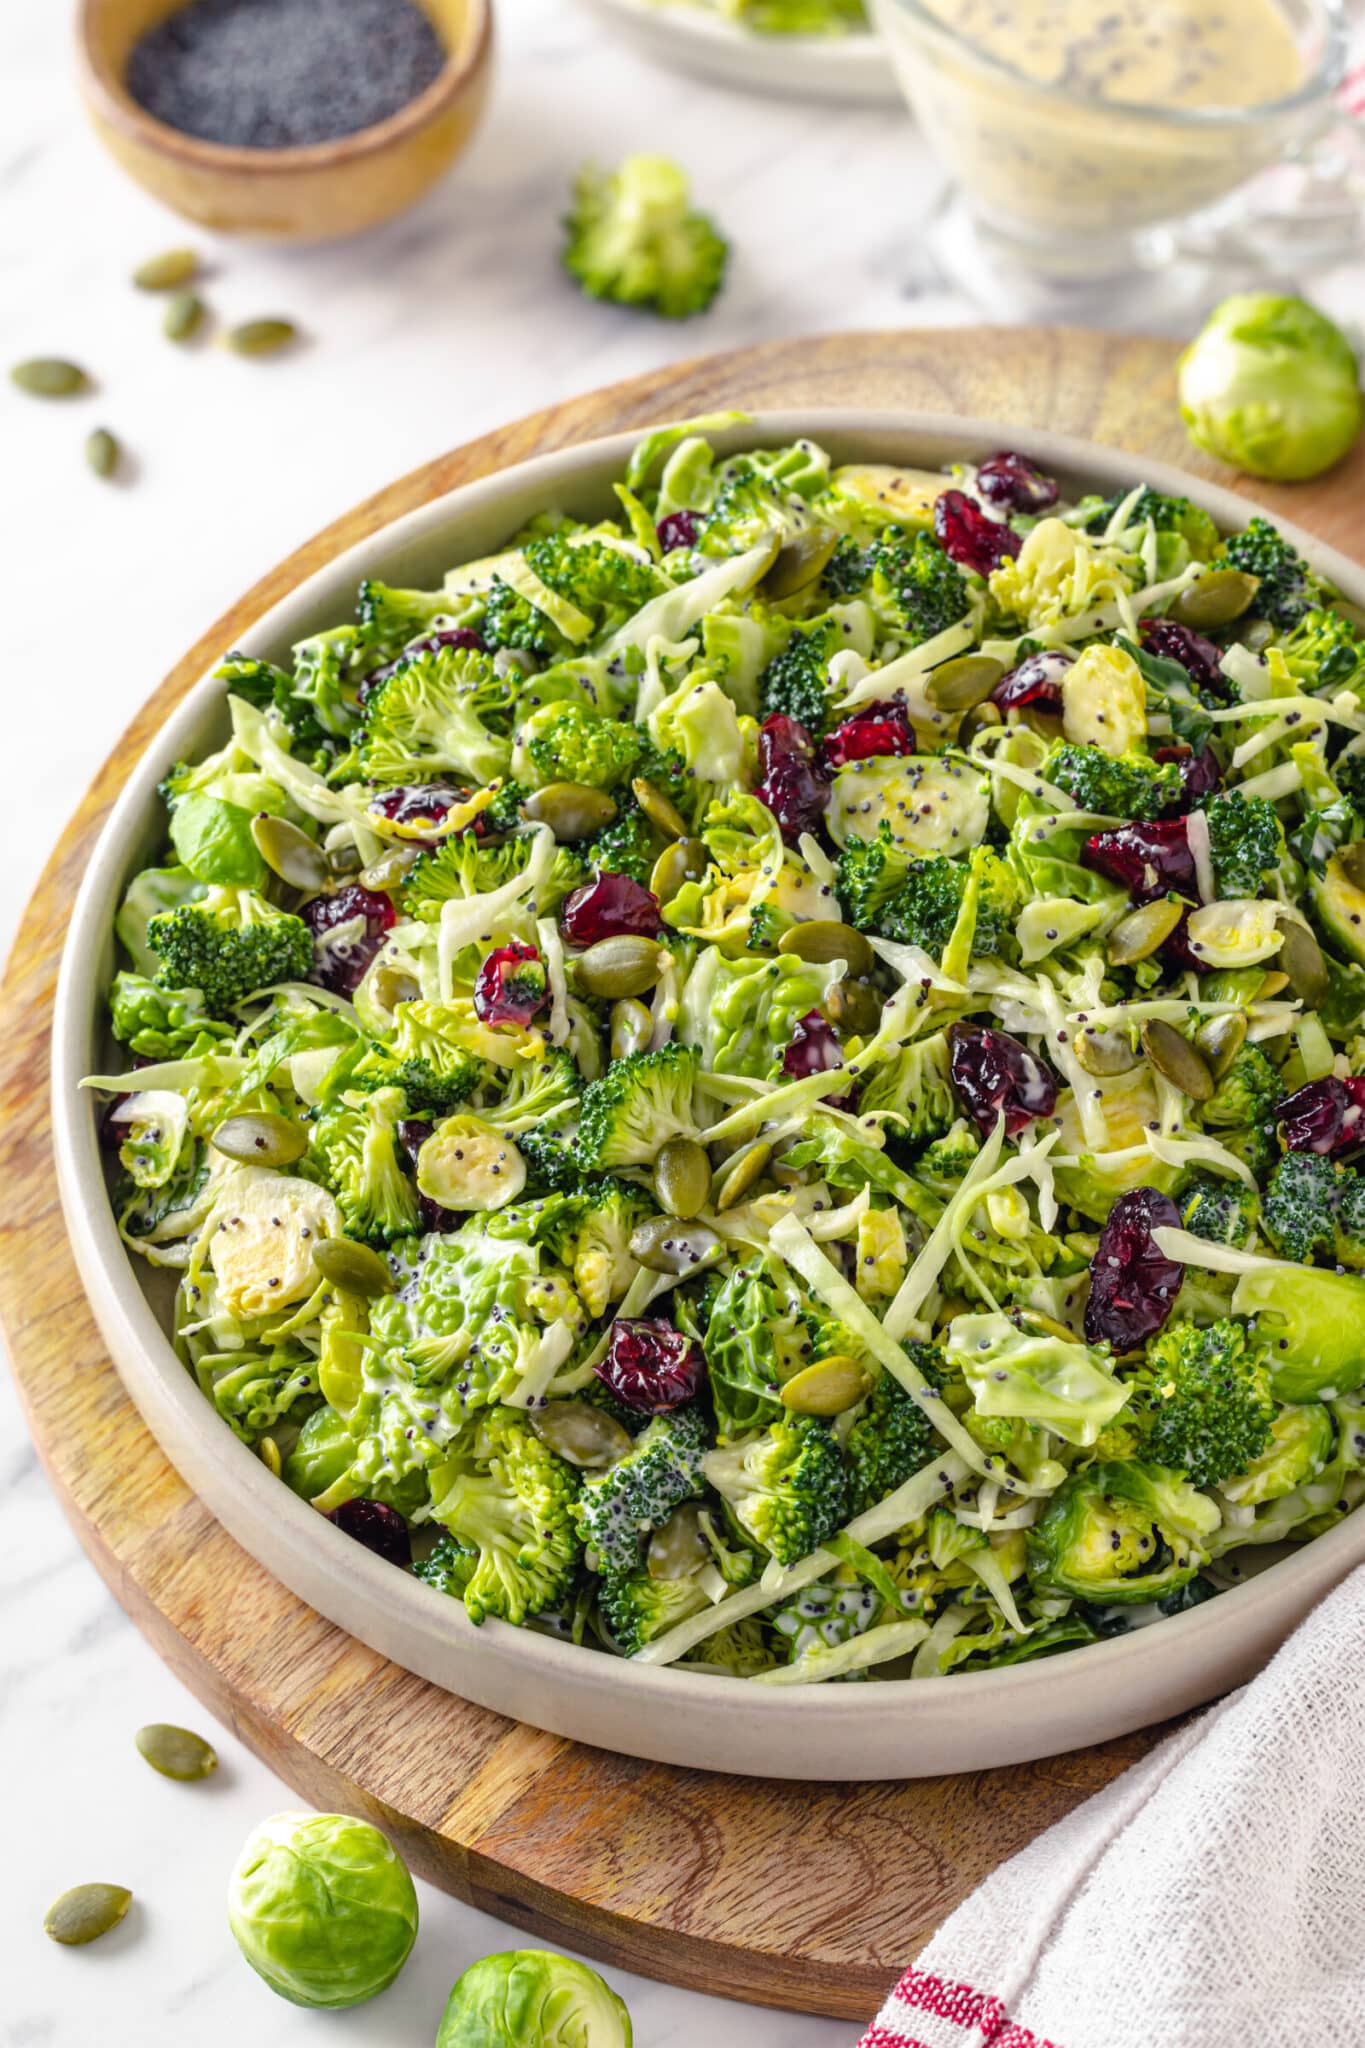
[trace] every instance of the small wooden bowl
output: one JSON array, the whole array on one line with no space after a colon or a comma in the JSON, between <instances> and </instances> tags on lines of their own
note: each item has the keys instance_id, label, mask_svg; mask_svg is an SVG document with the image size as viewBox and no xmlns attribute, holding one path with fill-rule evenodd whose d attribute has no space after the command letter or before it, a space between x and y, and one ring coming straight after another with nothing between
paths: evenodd
<instances>
[{"instance_id":1,"label":"small wooden bowl","mask_svg":"<svg viewBox=\"0 0 1365 2048\"><path fill-rule=\"evenodd\" d=\"M144 33L183 4L183 0L81 0L78 30L82 90L93 125L114 157L137 182L176 212L213 230L295 240L322 240L360 232L400 212L424 193L463 150L478 123L491 79L493 40L492 0L420 0L435 23L449 55L443 69L427 90L384 122L323 144L279 150L226 146L199 140L155 120L132 99L124 81L130 53Z\"/></svg>"}]
</instances>

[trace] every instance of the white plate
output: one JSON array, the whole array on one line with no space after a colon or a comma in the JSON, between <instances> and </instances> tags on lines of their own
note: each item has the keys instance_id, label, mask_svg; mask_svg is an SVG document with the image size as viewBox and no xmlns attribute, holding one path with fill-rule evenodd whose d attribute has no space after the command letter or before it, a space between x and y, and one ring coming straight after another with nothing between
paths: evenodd
<instances>
[{"instance_id":1,"label":"white plate","mask_svg":"<svg viewBox=\"0 0 1365 2048\"><path fill-rule=\"evenodd\" d=\"M584 0L597 15L650 60L741 90L850 103L903 104L883 41L871 31L843 36L760 36L678 0Z\"/></svg>"},{"instance_id":2,"label":"white plate","mask_svg":"<svg viewBox=\"0 0 1365 2048\"><path fill-rule=\"evenodd\" d=\"M1365 1510L1213 1602L1143 1630L1032 1664L933 1681L774 1689L678 1669L649 1669L494 1622L473 1628L459 1603L373 1556L297 1498L231 1433L171 1350L167 1281L121 1245L108 1200L94 1097L77 1086L83 1075L110 1066L103 997L113 968L112 920L126 883L164 844L165 818L156 787L172 764L224 743L227 727L222 686L205 676L167 722L131 775L98 840L73 909L57 992L53 1031L53 1121L60 1196L78 1264L100 1328L125 1385L166 1454L236 1540L300 1598L383 1655L474 1703L572 1738L671 1764L798 1779L895 1779L1011 1764L1098 1742L1175 1715L1251 1677L1311 1606L1365 1557ZM452 562L487 553L549 503L591 520L614 510L610 489L637 438L633 433L557 452L462 488L381 530L324 568L262 618L241 643L246 652L279 661L294 642L349 613L364 574L409 587L431 587ZM1071 493L1126 491L1139 481L1201 503L1226 530L1246 524L1255 506L1165 466L1043 432L1018 433L1007 425L922 415L816 410L766 415L714 437L724 452L813 436L839 460L876 460L933 469L1019 443ZM1365 570L1278 520L1292 542L1354 602L1365 605Z\"/></svg>"}]
</instances>

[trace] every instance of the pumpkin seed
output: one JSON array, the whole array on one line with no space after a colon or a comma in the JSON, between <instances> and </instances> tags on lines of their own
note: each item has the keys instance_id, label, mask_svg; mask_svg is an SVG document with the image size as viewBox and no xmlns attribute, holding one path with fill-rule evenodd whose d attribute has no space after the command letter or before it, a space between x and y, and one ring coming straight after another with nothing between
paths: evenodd
<instances>
[{"instance_id":1,"label":"pumpkin seed","mask_svg":"<svg viewBox=\"0 0 1365 2048\"><path fill-rule=\"evenodd\" d=\"M968 654L946 661L929 673L924 682L925 695L936 708L949 712L964 712L974 709L988 699L1005 672L1004 663L982 654Z\"/></svg>"},{"instance_id":2,"label":"pumpkin seed","mask_svg":"<svg viewBox=\"0 0 1365 2048\"><path fill-rule=\"evenodd\" d=\"M1079 1063L1087 1073L1101 1077L1123 1074L1137 1066L1139 1057L1133 1047L1130 1035L1124 1032L1084 1030L1076 1034L1073 1049Z\"/></svg>"},{"instance_id":3,"label":"pumpkin seed","mask_svg":"<svg viewBox=\"0 0 1365 2048\"><path fill-rule=\"evenodd\" d=\"M1268 1001L1281 994L1289 985L1289 976L1279 969L1267 972L1252 998L1253 1003L1260 1003Z\"/></svg>"},{"instance_id":4,"label":"pumpkin seed","mask_svg":"<svg viewBox=\"0 0 1365 2048\"><path fill-rule=\"evenodd\" d=\"M283 1461L279 1447L274 1438L267 1435L261 1438L257 1448L261 1460L273 1476L280 1477Z\"/></svg>"},{"instance_id":5,"label":"pumpkin seed","mask_svg":"<svg viewBox=\"0 0 1365 2048\"><path fill-rule=\"evenodd\" d=\"M212 1133L211 1142L216 1150L236 1162L272 1167L287 1166L301 1157L308 1148L308 1136L296 1122L277 1112L260 1111L244 1113L227 1119Z\"/></svg>"},{"instance_id":6,"label":"pumpkin seed","mask_svg":"<svg viewBox=\"0 0 1365 2048\"><path fill-rule=\"evenodd\" d=\"M364 887L377 892L393 889L403 882L421 857L424 849L408 844L389 846L374 862L360 871L358 878Z\"/></svg>"},{"instance_id":7,"label":"pumpkin seed","mask_svg":"<svg viewBox=\"0 0 1365 2048\"><path fill-rule=\"evenodd\" d=\"M850 1356L835 1354L807 1366L781 1387L781 1399L784 1407L793 1412L812 1416L831 1417L842 1413L864 1397L871 1385L871 1378L863 1366Z\"/></svg>"},{"instance_id":8,"label":"pumpkin seed","mask_svg":"<svg viewBox=\"0 0 1365 2048\"><path fill-rule=\"evenodd\" d=\"M258 356L276 352L293 342L297 337L298 331L295 324L284 318L267 317L245 322L228 331L224 338L225 345L234 353L247 356Z\"/></svg>"},{"instance_id":9,"label":"pumpkin seed","mask_svg":"<svg viewBox=\"0 0 1365 2048\"><path fill-rule=\"evenodd\" d=\"M1338 868L1354 889L1365 891L1365 841L1356 841L1343 848L1336 857Z\"/></svg>"},{"instance_id":10,"label":"pumpkin seed","mask_svg":"<svg viewBox=\"0 0 1365 2048\"><path fill-rule=\"evenodd\" d=\"M419 1000L422 993L420 983L408 970L380 960L371 971L367 983L368 994L378 1009L392 1013L400 1003Z\"/></svg>"},{"instance_id":11,"label":"pumpkin seed","mask_svg":"<svg viewBox=\"0 0 1365 2048\"><path fill-rule=\"evenodd\" d=\"M689 1273L713 1259L722 1250L721 1241L715 1232L705 1225L657 1215L639 1224L632 1233L629 1243L630 1255L641 1265L652 1271L677 1276Z\"/></svg>"},{"instance_id":12,"label":"pumpkin seed","mask_svg":"<svg viewBox=\"0 0 1365 2048\"><path fill-rule=\"evenodd\" d=\"M611 999L638 996L657 985L665 960L664 949L652 940L636 934L618 934L598 941L587 949L574 964L578 987L588 995Z\"/></svg>"},{"instance_id":13,"label":"pumpkin seed","mask_svg":"<svg viewBox=\"0 0 1365 2048\"><path fill-rule=\"evenodd\" d=\"M178 343L191 339L201 326L205 312L204 302L192 291L178 292L168 300L162 317L162 331L166 338Z\"/></svg>"},{"instance_id":14,"label":"pumpkin seed","mask_svg":"<svg viewBox=\"0 0 1365 2048\"><path fill-rule=\"evenodd\" d=\"M701 879L709 862L709 853L701 841L685 836L672 842L660 855L653 868L650 878L650 891L661 905L669 904L688 881Z\"/></svg>"},{"instance_id":15,"label":"pumpkin seed","mask_svg":"<svg viewBox=\"0 0 1365 2048\"><path fill-rule=\"evenodd\" d=\"M1288 975L1288 988L1306 1009L1315 1010L1327 1000L1330 984L1326 962L1316 939L1307 927L1295 921L1285 921L1279 958L1282 970ZM1365 855L1365 844L1358 850Z\"/></svg>"},{"instance_id":16,"label":"pumpkin seed","mask_svg":"<svg viewBox=\"0 0 1365 2048\"><path fill-rule=\"evenodd\" d=\"M132 274L132 282L138 289L151 292L171 290L188 285L198 275L199 261L196 251L186 248L175 248L160 253L144 261Z\"/></svg>"},{"instance_id":17,"label":"pumpkin seed","mask_svg":"<svg viewBox=\"0 0 1365 2048\"><path fill-rule=\"evenodd\" d=\"M1195 1044L1205 1060L1216 1083L1224 1077L1244 1044L1247 1033L1247 1020L1244 1012L1227 1012L1207 1021L1195 1032Z\"/></svg>"},{"instance_id":18,"label":"pumpkin seed","mask_svg":"<svg viewBox=\"0 0 1365 2048\"><path fill-rule=\"evenodd\" d=\"M138 1730L135 1740L138 1751L149 1765L163 1776L183 1782L205 1779L217 1769L218 1760L215 1751L209 1743L193 1731L170 1724L150 1724Z\"/></svg>"},{"instance_id":19,"label":"pumpkin seed","mask_svg":"<svg viewBox=\"0 0 1365 2048\"><path fill-rule=\"evenodd\" d=\"M523 804L524 815L533 821L547 823L558 843L567 843L590 837L611 823L617 814L617 806L610 796L589 786L568 782L550 784L532 793Z\"/></svg>"},{"instance_id":20,"label":"pumpkin seed","mask_svg":"<svg viewBox=\"0 0 1365 2048\"><path fill-rule=\"evenodd\" d=\"M531 1421L536 1434L567 1462L580 1469L601 1470L617 1463L632 1450L632 1439L623 1426L612 1416L586 1402L573 1400L558 1400L531 1414Z\"/></svg>"},{"instance_id":21,"label":"pumpkin seed","mask_svg":"<svg viewBox=\"0 0 1365 2048\"><path fill-rule=\"evenodd\" d=\"M388 1265L381 1255L368 1246L345 1237L319 1239L313 1250L313 1264L323 1280L341 1291L362 1299L375 1299L394 1292L394 1280Z\"/></svg>"},{"instance_id":22,"label":"pumpkin seed","mask_svg":"<svg viewBox=\"0 0 1365 2048\"><path fill-rule=\"evenodd\" d=\"M647 779L640 776L632 781L632 791L640 808L654 826L672 840L683 840L688 834L687 822L668 796Z\"/></svg>"},{"instance_id":23,"label":"pumpkin seed","mask_svg":"<svg viewBox=\"0 0 1365 2048\"><path fill-rule=\"evenodd\" d=\"M874 1034L880 1024L883 1005L876 991L865 981L847 975L834 983L829 990L822 1007L827 1020L843 1037L865 1037Z\"/></svg>"},{"instance_id":24,"label":"pumpkin seed","mask_svg":"<svg viewBox=\"0 0 1365 2048\"><path fill-rule=\"evenodd\" d=\"M1231 567L1208 569L1178 593L1168 608L1168 616L1179 623L1203 631L1218 628L1231 623L1247 611L1259 587L1259 578Z\"/></svg>"},{"instance_id":25,"label":"pumpkin seed","mask_svg":"<svg viewBox=\"0 0 1365 2048\"><path fill-rule=\"evenodd\" d=\"M1199 1051L1172 1025L1160 1019L1148 1019L1142 1026L1140 1035L1143 1048L1152 1067L1191 1100L1201 1102L1209 1100L1214 1092L1214 1079L1207 1062Z\"/></svg>"},{"instance_id":26,"label":"pumpkin seed","mask_svg":"<svg viewBox=\"0 0 1365 2048\"><path fill-rule=\"evenodd\" d=\"M688 1577L707 1560L708 1549L701 1525L701 1510L695 1501L688 1501L676 1508L651 1536L646 1555L647 1570L651 1579L676 1580Z\"/></svg>"},{"instance_id":27,"label":"pumpkin seed","mask_svg":"<svg viewBox=\"0 0 1365 2048\"><path fill-rule=\"evenodd\" d=\"M772 1145L760 1139L746 1147L723 1167L714 1184L713 1204L718 1213L740 1202L761 1177L772 1156Z\"/></svg>"},{"instance_id":28,"label":"pumpkin seed","mask_svg":"<svg viewBox=\"0 0 1365 2048\"><path fill-rule=\"evenodd\" d=\"M1174 899L1164 898L1142 906L1121 918L1109 934L1106 953L1110 964L1118 966L1132 965L1149 957L1169 938L1180 922L1183 906Z\"/></svg>"},{"instance_id":29,"label":"pumpkin seed","mask_svg":"<svg viewBox=\"0 0 1365 2048\"><path fill-rule=\"evenodd\" d=\"M822 574L838 545L840 535L834 529L813 525L800 531L782 542L772 563L757 586L760 595L769 602L781 601L806 588Z\"/></svg>"},{"instance_id":30,"label":"pumpkin seed","mask_svg":"<svg viewBox=\"0 0 1365 2048\"><path fill-rule=\"evenodd\" d=\"M363 863L359 849L353 841L347 840L327 850L326 857L331 874L340 877L353 877L361 871Z\"/></svg>"},{"instance_id":31,"label":"pumpkin seed","mask_svg":"<svg viewBox=\"0 0 1365 2048\"><path fill-rule=\"evenodd\" d=\"M610 1015L610 1053L613 1060L624 1058L647 1047L653 1032L654 1020L649 1008L635 998L623 998L614 1003Z\"/></svg>"},{"instance_id":32,"label":"pumpkin seed","mask_svg":"<svg viewBox=\"0 0 1365 2048\"><path fill-rule=\"evenodd\" d=\"M67 397L83 393L91 388L91 381L85 371L67 360L54 358L38 358L21 362L13 367L10 373L12 383L29 395L47 398Z\"/></svg>"},{"instance_id":33,"label":"pumpkin seed","mask_svg":"<svg viewBox=\"0 0 1365 2048\"><path fill-rule=\"evenodd\" d=\"M1270 620L1258 617L1244 619L1239 625L1235 637L1236 643L1245 647L1252 653L1261 653L1276 638L1276 628Z\"/></svg>"},{"instance_id":34,"label":"pumpkin seed","mask_svg":"<svg viewBox=\"0 0 1365 2048\"><path fill-rule=\"evenodd\" d=\"M331 877L331 871L326 857L315 841L289 820L264 812L252 817L251 835L261 857L274 874L291 886L310 893L318 893L326 887Z\"/></svg>"},{"instance_id":35,"label":"pumpkin seed","mask_svg":"<svg viewBox=\"0 0 1365 2048\"><path fill-rule=\"evenodd\" d=\"M697 1216L706 1205L711 1185L711 1166L705 1147L694 1140L674 1137L663 1146L654 1162L653 1183L656 1197L662 1209L677 1218L689 1220Z\"/></svg>"},{"instance_id":36,"label":"pumpkin seed","mask_svg":"<svg viewBox=\"0 0 1365 2048\"><path fill-rule=\"evenodd\" d=\"M119 444L114 435L106 429L101 428L93 431L87 438L84 451L87 463L93 473L102 478L110 478L117 469L121 452Z\"/></svg>"},{"instance_id":37,"label":"pumpkin seed","mask_svg":"<svg viewBox=\"0 0 1365 2048\"><path fill-rule=\"evenodd\" d=\"M970 744L979 732L1001 725L1004 721L999 707L988 699L965 714L960 725L958 737L959 745L964 747ZM1027 711L1024 715L1026 722L1028 717Z\"/></svg>"},{"instance_id":38,"label":"pumpkin seed","mask_svg":"<svg viewBox=\"0 0 1365 2048\"><path fill-rule=\"evenodd\" d=\"M875 953L866 937L841 921L820 919L799 922L784 932L778 942L777 952L814 964L826 964L835 960L844 961L851 975L858 976L869 974L875 964Z\"/></svg>"},{"instance_id":39,"label":"pumpkin seed","mask_svg":"<svg viewBox=\"0 0 1365 2048\"><path fill-rule=\"evenodd\" d=\"M105 1934L122 1921L132 1901L132 1893L125 1887L100 1883L79 1885L62 1894L47 1911L43 1927L49 1938L64 1945L84 1945Z\"/></svg>"}]
</instances>

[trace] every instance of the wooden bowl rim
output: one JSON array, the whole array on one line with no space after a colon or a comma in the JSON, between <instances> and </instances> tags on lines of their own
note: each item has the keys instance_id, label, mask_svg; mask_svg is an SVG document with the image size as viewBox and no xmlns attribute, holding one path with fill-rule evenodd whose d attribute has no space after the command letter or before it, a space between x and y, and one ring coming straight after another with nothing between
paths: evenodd
<instances>
[{"instance_id":1,"label":"wooden bowl rim","mask_svg":"<svg viewBox=\"0 0 1365 2048\"><path fill-rule=\"evenodd\" d=\"M465 0L466 30L459 49L448 51L440 73L423 92L381 122L325 142L289 148L259 148L210 142L189 135L150 115L131 95L107 58L93 28L102 0L79 0L76 34L83 88L100 118L132 141L198 170L225 176L277 177L338 169L394 149L450 110L480 78L492 56L493 0Z\"/></svg>"}]
</instances>

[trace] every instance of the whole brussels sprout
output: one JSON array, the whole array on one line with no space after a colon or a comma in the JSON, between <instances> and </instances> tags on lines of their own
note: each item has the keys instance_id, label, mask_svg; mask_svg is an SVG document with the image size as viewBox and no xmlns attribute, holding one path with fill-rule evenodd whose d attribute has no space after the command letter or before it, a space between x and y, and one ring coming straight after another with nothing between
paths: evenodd
<instances>
[{"instance_id":1,"label":"whole brussels sprout","mask_svg":"<svg viewBox=\"0 0 1365 2048\"><path fill-rule=\"evenodd\" d=\"M435 2048L632 2048L633 2032L627 2008L595 1970L580 1962L545 1951L523 1950L493 1954L469 1966L449 1993Z\"/></svg>"},{"instance_id":2,"label":"whole brussels sprout","mask_svg":"<svg viewBox=\"0 0 1365 2048\"><path fill-rule=\"evenodd\" d=\"M1224 300L1180 359L1178 388L1182 416L1191 439L1206 452L1252 474L1282 482L1313 477L1339 461L1353 444L1365 416L1356 355L1334 322L1299 297L1246 292Z\"/></svg>"},{"instance_id":3,"label":"whole brussels sprout","mask_svg":"<svg viewBox=\"0 0 1365 2048\"><path fill-rule=\"evenodd\" d=\"M299 2006L335 2008L354 2006L384 1990L397 1977L415 1941L418 1921L417 1898L408 1870L384 1834L350 1815L285 1812L265 1820L246 1843L229 1883L228 1906L230 1928L245 1958L275 1992Z\"/></svg>"}]
</instances>

